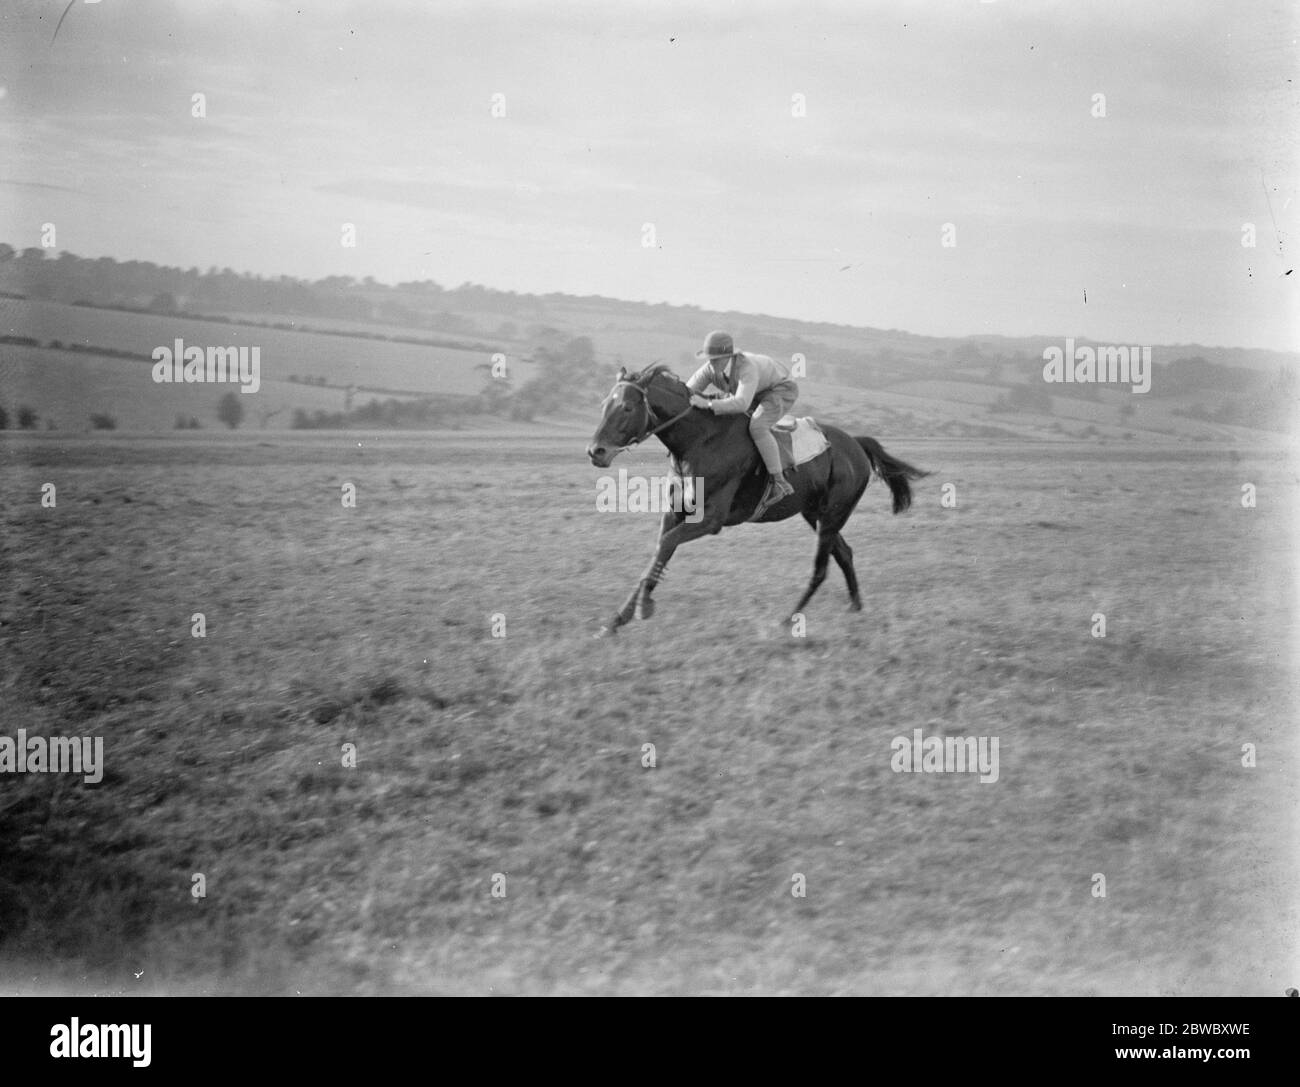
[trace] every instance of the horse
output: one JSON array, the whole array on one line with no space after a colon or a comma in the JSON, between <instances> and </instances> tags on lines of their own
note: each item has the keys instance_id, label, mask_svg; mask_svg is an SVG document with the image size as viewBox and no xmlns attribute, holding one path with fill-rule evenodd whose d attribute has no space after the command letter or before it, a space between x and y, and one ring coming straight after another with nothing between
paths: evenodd
<instances>
[{"instance_id":1,"label":"horse","mask_svg":"<svg viewBox=\"0 0 1300 1087\"><path fill-rule=\"evenodd\" d=\"M767 474L748 430L748 414L717 415L690 405L690 390L664 363L633 374L621 367L613 387L602 403L602 416L586 452L593 466L606 469L618 454L655 435L673 457L678 496L687 479L703 480L702 510L685 510L686 501L674 501L663 515L655 555L626 602L603 627L600 634L610 636L633 618L650 619L655 609L652 594L677 546L738 524L779 522L800 513L818 535L812 578L786 623L800 614L824 580L832 556L845 577L852 611L863 609L851 550L840 533L875 473L890 487L894 515L909 509L912 499L910 482L930 475L892 456L872 437L854 437L831 425L821 427L831 447L789 474L795 492L753 517L765 488Z\"/></svg>"}]
</instances>

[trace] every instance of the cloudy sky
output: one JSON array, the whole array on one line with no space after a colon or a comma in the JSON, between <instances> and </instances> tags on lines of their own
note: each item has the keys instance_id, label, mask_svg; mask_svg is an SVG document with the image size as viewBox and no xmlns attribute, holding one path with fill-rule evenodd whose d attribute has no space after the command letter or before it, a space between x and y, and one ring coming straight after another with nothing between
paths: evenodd
<instances>
[{"instance_id":1,"label":"cloudy sky","mask_svg":"<svg viewBox=\"0 0 1300 1087\"><path fill-rule=\"evenodd\" d=\"M55 38L67 0L5 0L0 26L0 239L20 247L39 244L42 223L56 224L58 248L81 254L311 277L339 274L662 301L949 335L983 332L1088 336L1104 340L1296 348L1300 341L1295 264L1299 205L1296 11L1290 2L1036 2L1016 0L891 3L517 3L75 0ZM356 248L341 245L342 223L356 224ZM1242 246L1244 224L1255 224L1257 247ZM193 117L193 95L205 95L206 117Z\"/></svg>"}]
</instances>

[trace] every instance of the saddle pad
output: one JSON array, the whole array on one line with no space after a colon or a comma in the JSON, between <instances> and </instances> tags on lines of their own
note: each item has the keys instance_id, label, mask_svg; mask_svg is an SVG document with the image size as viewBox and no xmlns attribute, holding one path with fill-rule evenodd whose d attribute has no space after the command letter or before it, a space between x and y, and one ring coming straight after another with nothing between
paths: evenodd
<instances>
[{"instance_id":1,"label":"saddle pad","mask_svg":"<svg viewBox=\"0 0 1300 1087\"><path fill-rule=\"evenodd\" d=\"M783 469L794 467L814 459L829 448L829 441L820 427L812 417L797 417L787 414L772 426L771 432L777 442Z\"/></svg>"}]
</instances>

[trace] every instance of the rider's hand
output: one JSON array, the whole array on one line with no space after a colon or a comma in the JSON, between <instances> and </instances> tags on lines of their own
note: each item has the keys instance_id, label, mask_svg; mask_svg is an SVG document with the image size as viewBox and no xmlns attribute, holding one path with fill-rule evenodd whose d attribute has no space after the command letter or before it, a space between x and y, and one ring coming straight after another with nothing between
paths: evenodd
<instances>
[{"instance_id":1,"label":"rider's hand","mask_svg":"<svg viewBox=\"0 0 1300 1087\"><path fill-rule=\"evenodd\" d=\"M694 407L709 410L711 409L711 400L697 393L690 396L690 404Z\"/></svg>"}]
</instances>

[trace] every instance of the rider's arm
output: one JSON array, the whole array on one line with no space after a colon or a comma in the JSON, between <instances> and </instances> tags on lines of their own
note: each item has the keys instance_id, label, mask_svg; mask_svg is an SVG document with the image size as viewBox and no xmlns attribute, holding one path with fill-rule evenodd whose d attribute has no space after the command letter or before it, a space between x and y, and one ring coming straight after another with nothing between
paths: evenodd
<instances>
[{"instance_id":1,"label":"rider's arm","mask_svg":"<svg viewBox=\"0 0 1300 1087\"><path fill-rule=\"evenodd\" d=\"M710 406L714 414L742 414L749 410L751 404L758 391L760 377L757 366L744 355L738 355L734 363L734 373L738 382L736 391L733 395L716 400Z\"/></svg>"},{"instance_id":2,"label":"rider's arm","mask_svg":"<svg viewBox=\"0 0 1300 1087\"><path fill-rule=\"evenodd\" d=\"M706 362L687 380L686 385L691 392L700 393L712 383L714 379L711 364Z\"/></svg>"}]
</instances>

